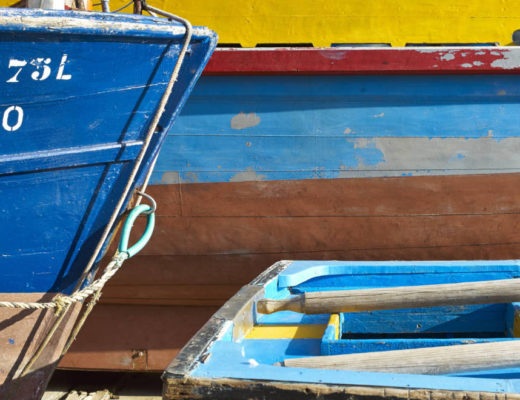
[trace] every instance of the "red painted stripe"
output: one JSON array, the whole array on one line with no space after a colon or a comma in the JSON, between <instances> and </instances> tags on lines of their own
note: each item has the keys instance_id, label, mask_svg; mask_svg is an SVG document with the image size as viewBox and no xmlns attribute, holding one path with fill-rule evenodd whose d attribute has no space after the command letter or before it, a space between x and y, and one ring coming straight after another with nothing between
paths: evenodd
<instances>
[{"instance_id":1,"label":"red painted stripe","mask_svg":"<svg viewBox=\"0 0 520 400\"><path fill-rule=\"evenodd\" d=\"M470 74L493 73L520 73L520 48L513 47L467 48L458 48L382 48L378 49L356 48L351 49L325 48L298 48L238 49L222 48L215 51L205 70L205 75L270 74L364 74L368 73L389 74L418 74L423 73L434 74L461 73Z\"/></svg>"}]
</instances>

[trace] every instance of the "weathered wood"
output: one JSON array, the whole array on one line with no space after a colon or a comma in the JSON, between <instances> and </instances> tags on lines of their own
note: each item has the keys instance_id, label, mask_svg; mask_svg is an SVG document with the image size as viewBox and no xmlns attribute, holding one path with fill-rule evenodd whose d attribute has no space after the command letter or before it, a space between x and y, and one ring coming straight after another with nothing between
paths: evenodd
<instances>
[{"instance_id":1,"label":"weathered wood","mask_svg":"<svg viewBox=\"0 0 520 400\"><path fill-rule=\"evenodd\" d=\"M175 378L165 375L163 379L164 383L163 399L168 400L208 399L217 400L240 400L244 399L261 400L312 400L318 398L324 400L441 400L449 399L454 400L520 400L520 395L513 393L505 393L453 390L436 390L404 388L334 385L330 385L310 383L297 383L267 382L224 378L218 379L196 378Z\"/></svg>"},{"instance_id":2,"label":"weathered wood","mask_svg":"<svg viewBox=\"0 0 520 400\"><path fill-rule=\"evenodd\" d=\"M472 344L389 351L340 355L311 357L284 360L282 364L287 367L319 368L326 369L342 369L360 371L368 371L423 374L429 374L433 375L512 367L520 365L520 341L501 341L499 342Z\"/></svg>"},{"instance_id":3,"label":"weathered wood","mask_svg":"<svg viewBox=\"0 0 520 400\"><path fill-rule=\"evenodd\" d=\"M477 304L490 304L520 301L520 279L505 279L500 280L447 284L381 288L373 289L349 290L317 292L309 292L286 299L277 300L265 299L258 301L257 308L258 312L268 314L279 311L286 310L309 314L352 312L395 309Z\"/></svg>"},{"instance_id":4,"label":"weathered wood","mask_svg":"<svg viewBox=\"0 0 520 400\"><path fill-rule=\"evenodd\" d=\"M290 49L282 48L267 48L243 49L223 48L216 51L213 55L205 71L205 75L258 74L302 75L307 74L348 74L371 73L402 74L419 73L438 74L455 73L459 72L470 73L480 72L487 73L493 72L497 73L504 72L503 68L496 67L494 61L503 59L508 49L491 48L487 49L476 49L466 48L448 50L454 56L448 60L442 58L446 50L440 49L426 54L420 49L404 49L380 48L376 51L364 48L352 49L324 48L304 48ZM476 59L479 63L470 68L461 65L460 58L469 63ZM508 72L516 72L518 68L511 68ZM444 61L439 63L439 58Z\"/></svg>"}]
</instances>

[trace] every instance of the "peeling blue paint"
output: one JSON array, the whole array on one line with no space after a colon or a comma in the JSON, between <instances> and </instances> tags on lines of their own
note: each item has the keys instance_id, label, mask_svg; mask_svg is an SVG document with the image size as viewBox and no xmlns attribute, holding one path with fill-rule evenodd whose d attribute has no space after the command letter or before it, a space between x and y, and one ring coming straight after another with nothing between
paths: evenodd
<instances>
[{"instance_id":1,"label":"peeling blue paint","mask_svg":"<svg viewBox=\"0 0 520 400\"><path fill-rule=\"evenodd\" d=\"M520 152L514 154L520 144L520 115L517 111L520 100L520 88L515 75L472 75L368 76L203 76L167 139L152 178L152 183L163 184L178 182L220 182L250 180L324 179L366 176L395 176L513 172L520 171ZM495 145L505 140L502 147Z\"/></svg>"},{"instance_id":2,"label":"peeling blue paint","mask_svg":"<svg viewBox=\"0 0 520 400\"><path fill-rule=\"evenodd\" d=\"M458 154L449 159L449 161L453 161L460 160L465 158L467 157L463 154L462 153L458 153Z\"/></svg>"}]
</instances>

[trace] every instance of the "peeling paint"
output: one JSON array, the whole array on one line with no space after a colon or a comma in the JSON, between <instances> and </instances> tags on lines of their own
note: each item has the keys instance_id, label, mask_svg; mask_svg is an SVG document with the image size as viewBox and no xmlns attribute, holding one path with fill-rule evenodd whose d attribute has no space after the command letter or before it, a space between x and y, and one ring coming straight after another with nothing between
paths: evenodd
<instances>
[{"instance_id":1,"label":"peeling paint","mask_svg":"<svg viewBox=\"0 0 520 400\"><path fill-rule=\"evenodd\" d=\"M383 153L385 161L378 164L375 169L394 170L431 170L434 175L436 170L451 169L469 170L473 173L486 170L516 169L520 167L520 138L516 137L506 138L498 141L490 137L482 137L478 138L431 138L378 138L372 139L376 148ZM464 156L453 158L453 154Z\"/></svg>"},{"instance_id":2,"label":"peeling paint","mask_svg":"<svg viewBox=\"0 0 520 400\"><path fill-rule=\"evenodd\" d=\"M440 57L441 60L445 61L449 61L455 59L455 55L451 53L447 53Z\"/></svg>"},{"instance_id":3,"label":"peeling paint","mask_svg":"<svg viewBox=\"0 0 520 400\"><path fill-rule=\"evenodd\" d=\"M328 59L336 60L340 60L344 59L347 55L347 51L336 51L334 52L324 51L319 53L324 57Z\"/></svg>"},{"instance_id":4,"label":"peeling paint","mask_svg":"<svg viewBox=\"0 0 520 400\"><path fill-rule=\"evenodd\" d=\"M346 128L343 133L346 134L351 134L353 132L351 128Z\"/></svg>"},{"instance_id":5,"label":"peeling paint","mask_svg":"<svg viewBox=\"0 0 520 400\"><path fill-rule=\"evenodd\" d=\"M248 167L246 171L242 171L237 173L230 178L230 182L234 182L255 181L261 181L265 179L267 175L257 174L252 167Z\"/></svg>"},{"instance_id":6,"label":"peeling paint","mask_svg":"<svg viewBox=\"0 0 520 400\"><path fill-rule=\"evenodd\" d=\"M15 339L11 338L9 338L8 341L9 344L14 345L15 343Z\"/></svg>"},{"instance_id":7,"label":"peeling paint","mask_svg":"<svg viewBox=\"0 0 520 400\"><path fill-rule=\"evenodd\" d=\"M458 154L452 157L447 161L452 162L456 160L464 159L467 156L463 155L465 154L459 153Z\"/></svg>"},{"instance_id":8,"label":"peeling paint","mask_svg":"<svg viewBox=\"0 0 520 400\"><path fill-rule=\"evenodd\" d=\"M133 22L128 20L114 21L90 18L68 17L63 16L55 17L53 12L43 10L39 12L39 16L17 15L9 15L0 17L0 24L3 26L15 26L24 25L28 27L41 27L51 29L82 29L89 30L96 29L103 30L107 32L122 31L143 31L166 32L176 35L184 35L186 29L180 26L165 24L147 24L139 23L137 19ZM206 36L211 33L207 28L193 27L193 34L199 36Z\"/></svg>"},{"instance_id":9,"label":"peeling paint","mask_svg":"<svg viewBox=\"0 0 520 400\"><path fill-rule=\"evenodd\" d=\"M473 65L478 66L484 65L484 63L480 61L473 61Z\"/></svg>"},{"instance_id":10,"label":"peeling paint","mask_svg":"<svg viewBox=\"0 0 520 400\"><path fill-rule=\"evenodd\" d=\"M253 127L259 125L261 120L259 116L253 112L248 114L241 112L234 116L231 120L231 128L239 130L248 128Z\"/></svg>"},{"instance_id":11,"label":"peeling paint","mask_svg":"<svg viewBox=\"0 0 520 400\"><path fill-rule=\"evenodd\" d=\"M102 119L98 119L96 120L89 124L89 125L88 129L92 130L98 127L103 121Z\"/></svg>"},{"instance_id":12,"label":"peeling paint","mask_svg":"<svg viewBox=\"0 0 520 400\"><path fill-rule=\"evenodd\" d=\"M373 142L372 139L363 138L359 138L354 141L354 148L368 148L371 143Z\"/></svg>"},{"instance_id":13,"label":"peeling paint","mask_svg":"<svg viewBox=\"0 0 520 400\"><path fill-rule=\"evenodd\" d=\"M520 68L520 51L504 51L502 54L503 59L494 60L490 65L495 68L499 68L508 70L518 68Z\"/></svg>"},{"instance_id":14,"label":"peeling paint","mask_svg":"<svg viewBox=\"0 0 520 400\"><path fill-rule=\"evenodd\" d=\"M506 90L501 90L497 92L498 97L499 96L503 96L506 95Z\"/></svg>"},{"instance_id":15,"label":"peeling paint","mask_svg":"<svg viewBox=\"0 0 520 400\"><path fill-rule=\"evenodd\" d=\"M199 180L198 176L195 172L191 172L184 172L182 181L188 183L195 183L199 182Z\"/></svg>"},{"instance_id":16,"label":"peeling paint","mask_svg":"<svg viewBox=\"0 0 520 400\"><path fill-rule=\"evenodd\" d=\"M385 117L383 116L385 115L383 111L382 113L374 115L373 116L374 118L378 118Z\"/></svg>"},{"instance_id":17,"label":"peeling paint","mask_svg":"<svg viewBox=\"0 0 520 400\"><path fill-rule=\"evenodd\" d=\"M466 68L472 68L473 66L473 65L469 63L465 63L461 65L461 67Z\"/></svg>"},{"instance_id":18,"label":"peeling paint","mask_svg":"<svg viewBox=\"0 0 520 400\"><path fill-rule=\"evenodd\" d=\"M483 55L487 54L483 51L479 51L474 54L478 55Z\"/></svg>"},{"instance_id":19,"label":"peeling paint","mask_svg":"<svg viewBox=\"0 0 520 400\"><path fill-rule=\"evenodd\" d=\"M179 172L175 171L168 171L163 173L159 182L161 184L176 184L180 183L180 179Z\"/></svg>"}]
</instances>

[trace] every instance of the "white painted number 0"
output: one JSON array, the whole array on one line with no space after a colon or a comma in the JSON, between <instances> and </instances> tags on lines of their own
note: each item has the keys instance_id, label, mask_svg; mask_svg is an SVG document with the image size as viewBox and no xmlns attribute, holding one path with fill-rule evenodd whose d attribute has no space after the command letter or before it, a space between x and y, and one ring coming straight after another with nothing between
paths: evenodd
<instances>
[{"instance_id":1,"label":"white painted number 0","mask_svg":"<svg viewBox=\"0 0 520 400\"><path fill-rule=\"evenodd\" d=\"M23 120L24 113L22 108L18 106L9 106L4 112L2 122L2 127L7 131L8 131L12 132L18 130L22 124ZM12 112L16 112L17 114L17 119L15 124L10 126L9 121L9 117Z\"/></svg>"}]
</instances>

